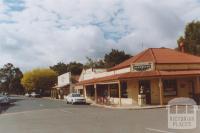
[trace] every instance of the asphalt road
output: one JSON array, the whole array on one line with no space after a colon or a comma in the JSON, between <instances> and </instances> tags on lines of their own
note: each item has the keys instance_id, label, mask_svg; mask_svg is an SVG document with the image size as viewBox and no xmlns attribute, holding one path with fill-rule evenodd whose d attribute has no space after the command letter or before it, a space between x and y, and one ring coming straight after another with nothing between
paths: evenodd
<instances>
[{"instance_id":1,"label":"asphalt road","mask_svg":"<svg viewBox=\"0 0 200 133\"><path fill-rule=\"evenodd\" d=\"M109 109L96 107L88 105L68 105L62 101L53 100L38 98L39 99L20 97L13 97L14 103L8 106L1 107L0 122L0 133L200 133L200 124L199 113L198 111L197 124L197 128L192 130L174 130L168 129L167 120L167 112L165 108L159 109L130 110L113 109Z\"/></svg>"}]
</instances>

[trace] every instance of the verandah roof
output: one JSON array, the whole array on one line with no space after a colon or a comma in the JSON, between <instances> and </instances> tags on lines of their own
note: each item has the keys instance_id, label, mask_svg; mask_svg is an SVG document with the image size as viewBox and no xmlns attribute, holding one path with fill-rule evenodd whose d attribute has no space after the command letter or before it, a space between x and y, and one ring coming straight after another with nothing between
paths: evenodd
<instances>
[{"instance_id":1,"label":"verandah roof","mask_svg":"<svg viewBox=\"0 0 200 133\"><path fill-rule=\"evenodd\" d=\"M200 75L200 70L192 70L176 71L160 71L156 70L158 71L154 71L138 72L130 72L121 74L111 75L113 76L108 76L100 78L95 78L88 80L81 81L75 85L93 84L96 83L104 82L108 82L118 80L122 80L134 78L145 78L152 77L156 78L157 77L162 77L160 78L164 77L177 76L193 76Z\"/></svg>"}]
</instances>

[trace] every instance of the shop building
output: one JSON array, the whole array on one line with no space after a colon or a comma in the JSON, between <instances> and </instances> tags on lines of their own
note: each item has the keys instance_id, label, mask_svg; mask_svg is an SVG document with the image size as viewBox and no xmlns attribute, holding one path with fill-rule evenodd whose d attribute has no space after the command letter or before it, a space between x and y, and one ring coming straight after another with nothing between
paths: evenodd
<instances>
[{"instance_id":1,"label":"shop building","mask_svg":"<svg viewBox=\"0 0 200 133\"><path fill-rule=\"evenodd\" d=\"M63 99L64 97L64 95L68 95L70 93L75 92L75 83L77 83L79 78L79 76L75 75L71 75L71 73L69 72L58 76L57 79L57 85L54 86L51 90L51 96L52 98Z\"/></svg>"},{"instance_id":2,"label":"shop building","mask_svg":"<svg viewBox=\"0 0 200 133\"><path fill-rule=\"evenodd\" d=\"M82 86L84 94L87 99L100 104L115 104L122 105L126 104L133 105L138 105L138 95L143 94L146 96L145 100L146 104L153 105L161 105L166 104L170 100L177 97L189 97L194 99L200 95L200 57L176 51L172 49L166 48L149 48L138 54L106 71L91 74L87 73L87 78L80 78L79 83L75 84L78 86ZM84 72L83 74L79 77L84 77Z\"/></svg>"},{"instance_id":3,"label":"shop building","mask_svg":"<svg viewBox=\"0 0 200 133\"><path fill-rule=\"evenodd\" d=\"M87 81L93 79L95 79L99 74L101 75L107 72L107 70L102 68L91 68L87 69L83 69L81 73L78 81L80 82L76 84L75 88L76 92L81 93L79 94L85 95L84 92L84 84L80 83L83 81ZM94 95L93 97L94 89L95 88L91 88L92 86L93 85L88 85L87 88L87 93L88 99L87 99L89 102L94 101Z\"/></svg>"}]
</instances>

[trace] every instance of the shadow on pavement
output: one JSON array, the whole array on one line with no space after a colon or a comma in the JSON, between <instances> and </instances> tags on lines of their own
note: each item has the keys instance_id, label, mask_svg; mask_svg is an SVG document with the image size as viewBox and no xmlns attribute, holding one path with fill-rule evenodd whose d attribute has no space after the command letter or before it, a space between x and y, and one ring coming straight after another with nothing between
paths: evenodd
<instances>
[{"instance_id":1,"label":"shadow on pavement","mask_svg":"<svg viewBox=\"0 0 200 133\"><path fill-rule=\"evenodd\" d=\"M90 105L92 103L75 103L72 105Z\"/></svg>"},{"instance_id":2,"label":"shadow on pavement","mask_svg":"<svg viewBox=\"0 0 200 133\"><path fill-rule=\"evenodd\" d=\"M16 102L21 100L25 100L21 98L11 97L10 102L9 104L0 104L0 114L4 112L11 107L16 106L15 103Z\"/></svg>"},{"instance_id":3,"label":"shadow on pavement","mask_svg":"<svg viewBox=\"0 0 200 133\"><path fill-rule=\"evenodd\" d=\"M9 103L11 104L8 104L0 105L0 114L4 112L9 108L15 105L16 104Z\"/></svg>"}]
</instances>

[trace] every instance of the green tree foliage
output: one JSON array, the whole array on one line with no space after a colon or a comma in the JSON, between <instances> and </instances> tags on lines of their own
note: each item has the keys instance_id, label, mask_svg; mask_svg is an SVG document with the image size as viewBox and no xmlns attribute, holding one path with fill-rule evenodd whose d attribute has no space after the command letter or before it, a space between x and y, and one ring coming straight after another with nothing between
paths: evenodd
<instances>
[{"instance_id":1,"label":"green tree foliage","mask_svg":"<svg viewBox=\"0 0 200 133\"><path fill-rule=\"evenodd\" d=\"M55 65L54 66L50 66L50 70L51 69L58 73L58 75L61 75L67 72L68 72L68 66L64 63L60 62Z\"/></svg>"},{"instance_id":2,"label":"green tree foliage","mask_svg":"<svg viewBox=\"0 0 200 133\"><path fill-rule=\"evenodd\" d=\"M83 64L76 62L70 62L69 64L65 64L61 62L59 62L59 63L53 66L50 66L50 70L51 69L58 73L58 75L61 75L65 73L70 72L73 74L71 75L79 75L81 72L83 68Z\"/></svg>"},{"instance_id":3,"label":"green tree foliage","mask_svg":"<svg viewBox=\"0 0 200 133\"><path fill-rule=\"evenodd\" d=\"M68 72L71 72L72 75L80 75L80 73L81 73L83 68L83 64L75 62L69 62L71 63L67 64Z\"/></svg>"},{"instance_id":4,"label":"green tree foliage","mask_svg":"<svg viewBox=\"0 0 200 133\"><path fill-rule=\"evenodd\" d=\"M105 64L103 60L93 60L92 58L86 57L87 61L84 66L85 69L90 68L105 68Z\"/></svg>"},{"instance_id":5,"label":"green tree foliage","mask_svg":"<svg viewBox=\"0 0 200 133\"><path fill-rule=\"evenodd\" d=\"M128 54L127 54L123 51L115 50L117 49L112 49L110 53L105 54L103 59L95 60L91 58L87 57L86 56L87 61L84 65L81 63L75 62L71 62L67 64L60 62L57 64L53 66L50 66L50 69L54 70L56 72L60 75L69 72L71 72L72 75L80 75L80 72L81 74L83 68L87 69L88 68L109 68L114 66L126 60L132 56Z\"/></svg>"},{"instance_id":6,"label":"green tree foliage","mask_svg":"<svg viewBox=\"0 0 200 133\"><path fill-rule=\"evenodd\" d=\"M12 64L10 63L8 63L4 65L3 68L0 69L0 84L1 90L9 93L22 93L23 91L23 87L20 82L23 76L23 75L20 69L16 67Z\"/></svg>"},{"instance_id":7,"label":"green tree foliage","mask_svg":"<svg viewBox=\"0 0 200 133\"><path fill-rule=\"evenodd\" d=\"M112 67L130 58L132 56L128 54L124 54L126 53L124 51L120 51L115 49L112 49L110 53L106 54L105 55L104 57L105 67L108 68Z\"/></svg>"},{"instance_id":8,"label":"green tree foliage","mask_svg":"<svg viewBox=\"0 0 200 133\"><path fill-rule=\"evenodd\" d=\"M57 76L58 74L54 71L50 69L35 69L31 71L29 71L24 73L24 76L21 81L22 84L25 88L27 92L35 91L42 94L42 95L48 93L49 93L50 89L54 86L57 81Z\"/></svg>"},{"instance_id":9,"label":"green tree foliage","mask_svg":"<svg viewBox=\"0 0 200 133\"><path fill-rule=\"evenodd\" d=\"M130 58L132 56L128 54L127 55L124 51L120 51L116 49L112 49L111 52L108 53L104 55L104 58L99 60L94 60L88 57L86 57L87 59L87 61L84 67L85 68L110 68Z\"/></svg>"},{"instance_id":10,"label":"green tree foliage","mask_svg":"<svg viewBox=\"0 0 200 133\"><path fill-rule=\"evenodd\" d=\"M196 55L200 55L200 21L192 21L192 22L186 25L185 30L184 36L181 36L177 41L177 42L179 46L180 42L183 42L184 44L184 51L188 53L190 53Z\"/></svg>"}]
</instances>

